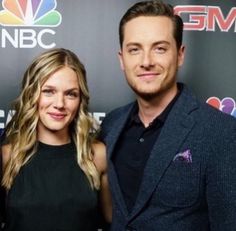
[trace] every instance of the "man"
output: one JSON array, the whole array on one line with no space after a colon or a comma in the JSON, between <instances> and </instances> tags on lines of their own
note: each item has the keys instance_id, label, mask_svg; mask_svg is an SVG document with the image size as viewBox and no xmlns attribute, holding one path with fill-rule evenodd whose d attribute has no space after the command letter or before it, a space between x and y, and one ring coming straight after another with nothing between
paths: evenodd
<instances>
[{"instance_id":1,"label":"man","mask_svg":"<svg viewBox=\"0 0 236 231\"><path fill-rule=\"evenodd\" d=\"M185 85L177 82L177 70L183 64L185 51L182 41L183 23L180 17L174 14L172 7L160 1L144 1L136 4L129 9L121 20L119 31L121 48L119 54L120 63L129 85L137 96L137 101L115 110L107 115L102 124L101 137L107 146L108 157L109 179L113 200L113 218L111 230L172 231L236 231L236 120L232 117L216 110L205 103L200 103Z\"/></svg>"}]
</instances>

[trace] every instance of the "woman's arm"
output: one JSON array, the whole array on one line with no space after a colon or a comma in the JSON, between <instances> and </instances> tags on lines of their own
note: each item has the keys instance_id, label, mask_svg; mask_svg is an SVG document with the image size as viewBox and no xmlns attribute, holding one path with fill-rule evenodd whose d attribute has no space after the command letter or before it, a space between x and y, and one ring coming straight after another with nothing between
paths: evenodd
<instances>
[{"instance_id":1,"label":"woman's arm","mask_svg":"<svg viewBox=\"0 0 236 231\"><path fill-rule=\"evenodd\" d=\"M112 208L111 197L108 183L107 170L106 152L106 148L104 144L100 142L97 142L93 144L94 156L94 162L100 174L101 183L100 192L100 200L103 213L105 218L107 222L111 223L112 217Z\"/></svg>"},{"instance_id":2,"label":"woman's arm","mask_svg":"<svg viewBox=\"0 0 236 231\"><path fill-rule=\"evenodd\" d=\"M2 185L1 182L2 184L3 171L7 161L9 160L10 156L10 147L9 145L5 145L1 147L0 148L0 229L1 231L4 223L5 213L5 198L6 194L5 190Z\"/></svg>"},{"instance_id":3,"label":"woman's arm","mask_svg":"<svg viewBox=\"0 0 236 231\"><path fill-rule=\"evenodd\" d=\"M8 160L10 159L10 152L11 146L8 144L6 144L2 146L1 148L1 152L2 166L1 164L2 168L3 169L4 169Z\"/></svg>"},{"instance_id":4,"label":"woman's arm","mask_svg":"<svg viewBox=\"0 0 236 231\"><path fill-rule=\"evenodd\" d=\"M5 198L4 194L4 190L1 184L0 186L0 230L1 230L4 218L4 199L5 201L4 197ZM2 167L3 167L2 156L2 152L0 149L0 182L2 182L2 176L3 172Z\"/></svg>"}]
</instances>

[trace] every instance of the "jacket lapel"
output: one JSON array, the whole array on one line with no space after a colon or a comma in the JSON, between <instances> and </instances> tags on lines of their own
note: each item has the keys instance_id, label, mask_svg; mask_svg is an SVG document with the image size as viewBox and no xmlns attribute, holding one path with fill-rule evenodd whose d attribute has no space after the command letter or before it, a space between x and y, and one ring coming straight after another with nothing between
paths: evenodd
<instances>
[{"instance_id":1,"label":"jacket lapel","mask_svg":"<svg viewBox=\"0 0 236 231\"><path fill-rule=\"evenodd\" d=\"M158 184L165 171L178 151L182 143L186 137L192 129L195 123L195 119L190 114L190 112L197 108L197 102L192 98L190 93L184 88L179 98L173 107L163 127L160 135L152 150L149 158L145 167L142 181L141 185L136 202L132 211L129 218L132 219L145 205Z\"/></svg>"},{"instance_id":2,"label":"jacket lapel","mask_svg":"<svg viewBox=\"0 0 236 231\"><path fill-rule=\"evenodd\" d=\"M128 108L125 109L118 120L114 122L113 126L110 131L106 139L106 140L108 160L109 169L108 167L109 175L109 181L111 181L110 186L112 192L112 196L116 198L115 199L114 201L118 201L117 205L126 217L128 216L128 212L126 204L124 200L123 195L120 188L117 176L114 165L112 159L112 157L113 151L120 135L125 125L134 104L130 104Z\"/></svg>"}]
</instances>

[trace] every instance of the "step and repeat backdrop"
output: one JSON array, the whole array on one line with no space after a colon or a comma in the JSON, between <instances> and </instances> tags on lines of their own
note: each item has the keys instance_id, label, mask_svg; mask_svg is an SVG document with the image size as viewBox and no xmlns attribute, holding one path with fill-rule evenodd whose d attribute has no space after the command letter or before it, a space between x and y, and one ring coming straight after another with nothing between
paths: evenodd
<instances>
[{"instance_id":1,"label":"step and repeat backdrop","mask_svg":"<svg viewBox=\"0 0 236 231\"><path fill-rule=\"evenodd\" d=\"M90 111L99 122L105 117L106 113L118 106L128 103L134 99L134 95L127 85L119 65L117 54L119 49L118 34L118 26L120 18L129 7L139 1L128 0L20 0L0 0L0 129L2 130L11 117L11 109L10 104L18 95L23 74L33 58L43 51L56 47L62 47L70 49L78 55L86 67L91 98L90 103ZM178 75L179 81L185 82L200 98L222 111L236 117L236 35L236 4L235 0L204 1L171 0L165 1L175 6L175 10L184 20L184 43L186 47L186 54L185 63Z\"/></svg>"}]
</instances>

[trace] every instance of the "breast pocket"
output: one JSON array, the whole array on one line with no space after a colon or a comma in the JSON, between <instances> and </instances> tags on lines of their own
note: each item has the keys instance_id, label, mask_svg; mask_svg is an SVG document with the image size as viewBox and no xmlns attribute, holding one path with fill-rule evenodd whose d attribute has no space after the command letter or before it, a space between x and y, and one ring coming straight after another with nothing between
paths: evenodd
<instances>
[{"instance_id":1,"label":"breast pocket","mask_svg":"<svg viewBox=\"0 0 236 231\"><path fill-rule=\"evenodd\" d=\"M170 165L167 169L160 182L157 189L156 195L158 200L165 205L173 207L186 207L190 206L196 202L199 196L200 190L200 172L201 174L200 162L186 162L180 158L172 161Z\"/></svg>"}]
</instances>

